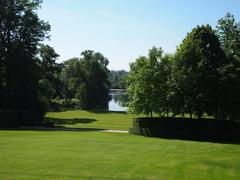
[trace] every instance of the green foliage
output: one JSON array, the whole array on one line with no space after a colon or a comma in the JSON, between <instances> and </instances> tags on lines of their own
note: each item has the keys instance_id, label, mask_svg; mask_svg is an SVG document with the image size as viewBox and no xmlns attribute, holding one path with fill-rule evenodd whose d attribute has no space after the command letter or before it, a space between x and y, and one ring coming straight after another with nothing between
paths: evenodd
<instances>
[{"instance_id":1,"label":"green foliage","mask_svg":"<svg viewBox=\"0 0 240 180\"><path fill-rule=\"evenodd\" d=\"M155 111L161 115L170 111L175 115L180 115L189 114L192 119L193 115L201 119L204 114L220 119L238 121L240 116L240 38L240 23L236 22L234 16L228 13L226 16L218 21L217 30L213 30L210 25L197 26L189 33L177 49L176 53L172 56L162 56L162 51L155 48L151 49L148 57L140 57L130 66L131 70L127 78L127 84L129 100L129 108L130 112L137 113L151 114Z\"/></svg>"},{"instance_id":2,"label":"green foliage","mask_svg":"<svg viewBox=\"0 0 240 180\"><path fill-rule=\"evenodd\" d=\"M218 93L220 76L218 70L218 69L226 60L225 54L221 48L217 37L212 29L209 25L204 26L199 26L193 29L191 33L189 33L177 50L175 57L175 61L173 69L172 82L171 84L173 93L173 101L177 103L175 109L173 106L173 110L176 114L183 113L189 113L190 115L194 114L201 118L204 113L205 112L211 115L217 113L217 109L216 108L219 102L218 100L219 92Z\"/></svg>"},{"instance_id":3,"label":"green foliage","mask_svg":"<svg viewBox=\"0 0 240 180\"><path fill-rule=\"evenodd\" d=\"M38 81L40 78L40 72L36 58L38 44L46 38L50 29L49 25L38 18L37 11L40 5L41 1L37 0L9 0L0 1L0 108L9 109L27 109L41 113L38 108L39 101L37 85Z\"/></svg>"},{"instance_id":4,"label":"green foliage","mask_svg":"<svg viewBox=\"0 0 240 180\"><path fill-rule=\"evenodd\" d=\"M184 118L180 117L176 118L170 117L160 117L162 118L156 117L158 118L135 118L133 121L133 126L129 129L129 133L134 134L147 136L154 137L168 138L181 139L195 140L216 141L237 142L240 138L240 123L229 121L204 118L205 119L197 119L193 120L189 118Z\"/></svg>"},{"instance_id":5,"label":"green foliage","mask_svg":"<svg viewBox=\"0 0 240 180\"><path fill-rule=\"evenodd\" d=\"M171 69L170 62L168 57L163 57L163 52L161 48L157 48L153 47L149 52L148 58L143 56L137 59L136 62L130 65L130 71L127 77L127 93L129 97L129 104L128 102L129 111L133 113L137 113L137 114L141 113L152 116L153 112L157 112L157 113L161 114L167 111L168 105L168 100L167 96L168 90L168 81Z\"/></svg>"},{"instance_id":6,"label":"green foliage","mask_svg":"<svg viewBox=\"0 0 240 180\"><path fill-rule=\"evenodd\" d=\"M60 74L62 70L62 64L60 64L56 63L57 59L59 56L51 46L41 44L39 47L38 51L39 57L39 64L41 71L41 81L38 82L40 83L42 83L44 81L48 81L49 87L51 90L51 92L47 97L50 101L51 99L62 95L62 86L63 86L60 78ZM40 93L42 93L42 91L41 84L40 85Z\"/></svg>"},{"instance_id":7,"label":"green foliage","mask_svg":"<svg viewBox=\"0 0 240 180\"><path fill-rule=\"evenodd\" d=\"M235 17L229 13L227 13L225 17L220 19L217 26L216 32L218 36L222 47L228 56L232 56L234 59L238 59L239 62L240 60L240 23L238 22L236 22Z\"/></svg>"},{"instance_id":8,"label":"green foliage","mask_svg":"<svg viewBox=\"0 0 240 180\"><path fill-rule=\"evenodd\" d=\"M109 80L111 83L111 88L114 89L126 89L126 77L128 73L127 71L123 70L116 71L112 70L111 70L109 74Z\"/></svg>"},{"instance_id":9,"label":"green foliage","mask_svg":"<svg viewBox=\"0 0 240 180\"><path fill-rule=\"evenodd\" d=\"M18 118L18 114L14 111L1 110L0 108L0 118L1 116L0 124L0 128L18 128L19 124Z\"/></svg>"},{"instance_id":10,"label":"green foliage","mask_svg":"<svg viewBox=\"0 0 240 180\"><path fill-rule=\"evenodd\" d=\"M54 90L51 83L46 79L41 79L40 81L39 79L38 86L39 90L42 96L44 96L48 99L51 99L52 98L54 94Z\"/></svg>"},{"instance_id":11,"label":"green foliage","mask_svg":"<svg viewBox=\"0 0 240 180\"><path fill-rule=\"evenodd\" d=\"M233 120L240 120L240 93L239 95L240 89L240 23L235 20L234 16L228 13L225 17L219 20L218 23L216 32L220 40L222 48L223 48L227 56L228 60L226 63L222 64L220 69L221 77L221 86L220 97L222 100L218 107L219 107L219 112L221 112L221 118Z\"/></svg>"},{"instance_id":12,"label":"green foliage","mask_svg":"<svg viewBox=\"0 0 240 180\"><path fill-rule=\"evenodd\" d=\"M96 53L93 51L89 50L81 53L82 57L80 58L74 58L69 60L65 62L65 66L62 73L62 78L64 86L64 97L67 99L75 98L79 99L79 104L81 109L87 109L102 108L107 106L110 83L108 80L108 74L109 72L107 68L108 60L100 53Z\"/></svg>"}]
</instances>

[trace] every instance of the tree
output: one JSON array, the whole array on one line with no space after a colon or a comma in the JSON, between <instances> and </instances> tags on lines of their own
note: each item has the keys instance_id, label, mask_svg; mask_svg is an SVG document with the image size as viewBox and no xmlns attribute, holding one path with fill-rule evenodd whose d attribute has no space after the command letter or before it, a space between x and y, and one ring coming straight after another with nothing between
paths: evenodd
<instances>
[{"instance_id":1,"label":"tree","mask_svg":"<svg viewBox=\"0 0 240 180\"><path fill-rule=\"evenodd\" d=\"M108 77L109 70L107 69L108 61L101 53L96 53L90 50L88 50L81 53L81 58L74 58L69 60L65 62L65 67L62 73L62 78L64 82L65 91L65 97L70 98L70 99L74 97L79 99L80 108L85 109L106 108L108 101L108 96L110 84Z\"/></svg>"},{"instance_id":2,"label":"tree","mask_svg":"<svg viewBox=\"0 0 240 180\"><path fill-rule=\"evenodd\" d=\"M39 64L41 71L41 80L39 81L41 85L44 81L44 84L48 84L49 88L53 90L50 97L48 97L50 101L52 99L50 98L60 97L62 93L62 83L60 79L60 74L62 70L62 64L58 64L56 61L59 56L55 51L53 48L48 45L44 45L42 43L39 47L38 51L39 55ZM49 95L48 93L47 96Z\"/></svg>"},{"instance_id":3,"label":"tree","mask_svg":"<svg viewBox=\"0 0 240 180\"><path fill-rule=\"evenodd\" d=\"M73 58L68 60L63 63L63 69L60 76L61 76L61 80L63 84L62 94L66 102L67 100L71 101L72 98L74 98L77 92L77 87L80 83L79 80L81 80L82 74L81 76L79 62L79 58Z\"/></svg>"},{"instance_id":4,"label":"tree","mask_svg":"<svg viewBox=\"0 0 240 180\"><path fill-rule=\"evenodd\" d=\"M41 119L43 113L40 110L42 106L38 94L37 83L40 78L40 71L37 65L36 57L38 44L46 38L50 29L50 25L40 20L37 14L37 10L41 4L41 0L1 0L0 3L0 108L7 109L27 109L36 112L40 112L37 118Z\"/></svg>"},{"instance_id":5,"label":"tree","mask_svg":"<svg viewBox=\"0 0 240 180\"><path fill-rule=\"evenodd\" d=\"M225 54L221 48L218 38L210 26L206 25L207 26L198 26L191 31L183 41L181 45L178 48L175 57L175 61L173 71L173 76L172 89L174 89L174 98L177 102L177 106L182 108L177 110L175 108L175 113L179 113L179 110L183 113L195 114L200 119L205 112L211 115L216 114L218 110L216 108L219 102L219 79L220 77L218 69L226 60Z\"/></svg>"},{"instance_id":6,"label":"tree","mask_svg":"<svg viewBox=\"0 0 240 180\"><path fill-rule=\"evenodd\" d=\"M229 13L227 13L225 17L218 20L218 24L216 30L216 34L218 35L221 45L225 52L228 56L231 56L236 60L240 61L240 23L235 20L234 16Z\"/></svg>"},{"instance_id":7,"label":"tree","mask_svg":"<svg viewBox=\"0 0 240 180\"><path fill-rule=\"evenodd\" d=\"M94 51L88 50L81 53L82 57L80 60L81 65L83 74L83 79L82 83L81 88L84 92L87 92L87 94L83 93L79 91L78 97L80 100L80 106L85 109L103 108L107 106L109 97L108 98L110 83L108 77L109 70L107 69L108 61L101 53L94 53Z\"/></svg>"},{"instance_id":8,"label":"tree","mask_svg":"<svg viewBox=\"0 0 240 180\"><path fill-rule=\"evenodd\" d=\"M170 66L169 68L168 58L163 58L163 52L161 48L154 47L149 50L149 54L147 58L143 56L138 58L135 62L130 65L130 71L127 77L127 92L129 99L128 106L130 112L138 114L142 113L153 116L153 112L158 112L156 113L162 114L166 109L167 93L167 80L169 75Z\"/></svg>"},{"instance_id":9,"label":"tree","mask_svg":"<svg viewBox=\"0 0 240 180\"><path fill-rule=\"evenodd\" d=\"M222 101L219 104L219 112L221 112L221 116L220 118L224 119L235 120L239 120L240 114L240 94L239 96L240 88L240 23L235 20L234 16L229 13L227 13L225 17L220 19L217 26L216 32L220 40L221 45L227 55L227 59L226 63L222 64L220 69L221 77L221 92L220 97Z\"/></svg>"}]
</instances>

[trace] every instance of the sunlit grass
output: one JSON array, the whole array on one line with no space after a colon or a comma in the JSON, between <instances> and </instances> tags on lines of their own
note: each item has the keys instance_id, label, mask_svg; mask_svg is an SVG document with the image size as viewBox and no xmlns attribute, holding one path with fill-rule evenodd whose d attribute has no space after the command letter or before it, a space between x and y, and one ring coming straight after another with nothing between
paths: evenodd
<instances>
[{"instance_id":1,"label":"sunlit grass","mask_svg":"<svg viewBox=\"0 0 240 180\"><path fill-rule=\"evenodd\" d=\"M94 128L103 129L122 130L128 130L132 125L132 119L136 116L134 115L128 114L124 112L119 112L97 111L91 111L73 110L75 111L55 112L51 112L46 115L47 120L53 121L56 126L70 127L75 128Z\"/></svg>"},{"instance_id":2,"label":"sunlit grass","mask_svg":"<svg viewBox=\"0 0 240 180\"><path fill-rule=\"evenodd\" d=\"M224 179L240 179L240 145L224 144L175 140L170 140L154 138L148 138L125 134L113 133L91 132L40 131L0 131L0 179L152 179L156 180L163 179Z\"/></svg>"}]
</instances>

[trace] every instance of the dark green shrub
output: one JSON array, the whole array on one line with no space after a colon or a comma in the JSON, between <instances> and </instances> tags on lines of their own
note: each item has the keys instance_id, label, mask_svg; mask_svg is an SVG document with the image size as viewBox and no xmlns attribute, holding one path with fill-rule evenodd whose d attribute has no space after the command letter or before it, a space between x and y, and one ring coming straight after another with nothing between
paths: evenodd
<instances>
[{"instance_id":1,"label":"dark green shrub","mask_svg":"<svg viewBox=\"0 0 240 180\"><path fill-rule=\"evenodd\" d=\"M49 121L45 121L47 120L43 121L41 126L43 127L54 128L55 127L53 122Z\"/></svg>"},{"instance_id":2,"label":"dark green shrub","mask_svg":"<svg viewBox=\"0 0 240 180\"><path fill-rule=\"evenodd\" d=\"M16 112L14 111L0 110L0 128L17 128L19 125L18 116Z\"/></svg>"},{"instance_id":3,"label":"dark green shrub","mask_svg":"<svg viewBox=\"0 0 240 180\"><path fill-rule=\"evenodd\" d=\"M48 111L53 112L61 112L62 110L61 104L57 103L52 101L52 102L49 103L49 106Z\"/></svg>"},{"instance_id":4,"label":"dark green shrub","mask_svg":"<svg viewBox=\"0 0 240 180\"><path fill-rule=\"evenodd\" d=\"M210 119L204 119L198 120L200 119L177 118L168 118L138 118L134 119L133 123L133 127L129 131L130 133L135 134L147 136L161 137L183 139L190 139L211 140L223 140L236 141L240 141L240 123L236 122L220 120Z\"/></svg>"}]
</instances>

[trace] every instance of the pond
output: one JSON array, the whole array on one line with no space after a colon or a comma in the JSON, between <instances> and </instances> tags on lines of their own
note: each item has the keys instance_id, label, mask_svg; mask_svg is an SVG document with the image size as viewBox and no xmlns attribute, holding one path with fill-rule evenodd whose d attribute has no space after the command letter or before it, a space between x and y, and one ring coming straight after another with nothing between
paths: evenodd
<instances>
[{"instance_id":1,"label":"pond","mask_svg":"<svg viewBox=\"0 0 240 180\"><path fill-rule=\"evenodd\" d=\"M109 111L127 111L127 107L124 107L122 104L126 98L126 95L123 93L111 93L109 94L111 98L111 99L108 104L109 108Z\"/></svg>"}]
</instances>

